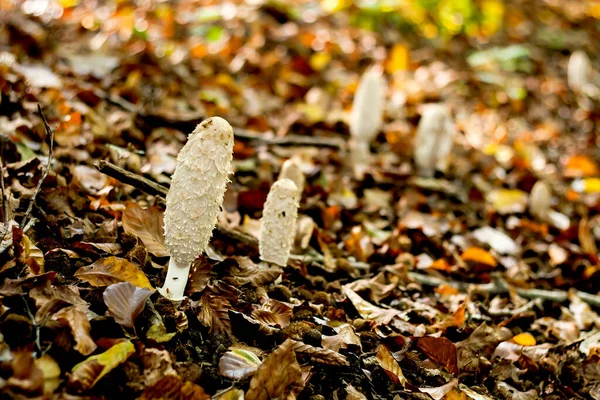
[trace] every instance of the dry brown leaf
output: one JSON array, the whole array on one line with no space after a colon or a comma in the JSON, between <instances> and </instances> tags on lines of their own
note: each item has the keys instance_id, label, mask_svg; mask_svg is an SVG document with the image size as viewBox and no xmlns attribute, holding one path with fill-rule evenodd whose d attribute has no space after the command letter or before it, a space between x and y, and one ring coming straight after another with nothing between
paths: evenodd
<instances>
[{"instance_id":1,"label":"dry brown leaf","mask_svg":"<svg viewBox=\"0 0 600 400\"><path fill-rule=\"evenodd\" d=\"M386 309L375 306L365 300L348 287L344 286L342 289L344 293L352 303L362 318L375 321L376 322L383 325L387 324L396 316L401 312L393 309Z\"/></svg>"},{"instance_id":2,"label":"dry brown leaf","mask_svg":"<svg viewBox=\"0 0 600 400\"><path fill-rule=\"evenodd\" d=\"M305 354L309 356L315 362L327 365L338 366L348 366L349 363L345 357L341 354L331 350L312 346L299 341L294 341L289 339L287 340L293 342L292 349L297 353Z\"/></svg>"},{"instance_id":3,"label":"dry brown leaf","mask_svg":"<svg viewBox=\"0 0 600 400\"><path fill-rule=\"evenodd\" d=\"M156 382L153 386L147 387L139 398L139 400L208 400L212 397L204 392L203 388L191 382L183 381L179 376L173 375L168 375Z\"/></svg>"},{"instance_id":4,"label":"dry brown leaf","mask_svg":"<svg viewBox=\"0 0 600 400\"><path fill-rule=\"evenodd\" d=\"M324 348L334 351L338 352L340 349L344 349L348 348L348 345L357 345L362 351L362 347L360 339L356 333L351 325L344 325L343 327L339 328L338 333L333 336L323 336L322 340L322 344Z\"/></svg>"},{"instance_id":5,"label":"dry brown leaf","mask_svg":"<svg viewBox=\"0 0 600 400\"><path fill-rule=\"evenodd\" d=\"M276 280L282 273L282 269L276 266L266 267L257 265L247 257L237 257L232 257L238 264L231 267L229 273L231 275L224 279L236 285L242 285L251 282L254 286L259 287L263 286Z\"/></svg>"},{"instance_id":6,"label":"dry brown leaf","mask_svg":"<svg viewBox=\"0 0 600 400\"><path fill-rule=\"evenodd\" d=\"M275 399L288 400L295 399L297 394L303 389L305 383L300 365L298 363L293 348L296 342L288 339L275 350L262 364L257 370L250 383L250 387L246 394L246 400L266 400Z\"/></svg>"},{"instance_id":7,"label":"dry brown leaf","mask_svg":"<svg viewBox=\"0 0 600 400\"><path fill-rule=\"evenodd\" d=\"M171 354L166 350L162 350L154 348L147 348L149 347L143 349L142 353L139 355L144 368L143 372L145 385L148 386L152 385L165 376L178 374L173 368Z\"/></svg>"},{"instance_id":8,"label":"dry brown leaf","mask_svg":"<svg viewBox=\"0 0 600 400\"><path fill-rule=\"evenodd\" d=\"M270 326L273 326L281 328L288 326L293 315L293 309L289 306L279 301L272 299L270 299L263 304L261 308L253 311L251 315L257 320Z\"/></svg>"},{"instance_id":9,"label":"dry brown leaf","mask_svg":"<svg viewBox=\"0 0 600 400\"><path fill-rule=\"evenodd\" d=\"M595 240L592 235L588 220L585 216L581 220L579 224L578 237L580 243L581 249L584 253L589 255L595 258L598 256L598 250L596 245Z\"/></svg>"},{"instance_id":10,"label":"dry brown leaf","mask_svg":"<svg viewBox=\"0 0 600 400\"><path fill-rule=\"evenodd\" d=\"M164 243L164 234L163 211L157 207L150 207L146 209L142 209L137 203L130 201L125 203L126 209L123 211L122 218L123 229L127 232L134 233L144 244L148 252L158 257L165 257L169 255Z\"/></svg>"},{"instance_id":11,"label":"dry brown leaf","mask_svg":"<svg viewBox=\"0 0 600 400\"><path fill-rule=\"evenodd\" d=\"M346 396L346 400L367 400L366 396L351 385L347 385L345 389L346 389L347 394Z\"/></svg>"},{"instance_id":12,"label":"dry brown leaf","mask_svg":"<svg viewBox=\"0 0 600 400\"><path fill-rule=\"evenodd\" d=\"M26 351L18 351L10 353L12 357L10 364L12 371L12 375L4 382L7 388L17 389L19 391L34 394L41 394L44 386L44 377L43 372L36 364L32 354Z\"/></svg>"},{"instance_id":13,"label":"dry brown leaf","mask_svg":"<svg viewBox=\"0 0 600 400\"><path fill-rule=\"evenodd\" d=\"M435 362L445 367L447 371L455 375L459 373L457 362L457 353L456 346L451 341L444 337L439 337L439 338L428 336L420 338L417 343L418 348L426 355Z\"/></svg>"},{"instance_id":14,"label":"dry brown leaf","mask_svg":"<svg viewBox=\"0 0 600 400\"><path fill-rule=\"evenodd\" d=\"M376 303L378 303L385 298L391 294L397 284L393 283L386 284L385 273L380 273L370 279L361 279L351 282L346 286L351 289L355 292L359 292L365 290L369 290L370 299Z\"/></svg>"},{"instance_id":15,"label":"dry brown leaf","mask_svg":"<svg viewBox=\"0 0 600 400\"><path fill-rule=\"evenodd\" d=\"M384 370L388 376L395 384L399 384L404 387L406 384L406 379L404 376L401 368L390 352L385 346L381 345L377 353L376 358L379 364Z\"/></svg>"},{"instance_id":16,"label":"dry brown leaf","mask_svg":"<svg viewBox=\"0 0 600 400\"><path fill-rule=\"evenodd\" d=\"M103 297L104 301L108 308L109 313L114 318L116 322L123 326L131 328L134 326L135 320L144 308L146 301L154 292L153 290L137 287L127 282L123 282L111 285L104 290Z\"/></svg>"},{"instance_id":17,"label":"dry brown leaf","mask_svg":"<svg viewBox=\"0 0 600 400\"><path fill-rule=\"evenodd\" d=\"M86 282L95 287L109 286L109 285L121 282L128 282L136 286L154 290L145 274L137 267L126 259L110 256L112 257L102 258L90 265L79 269L75 274L76 277Z\"/></svg>"},{"instance_id":18,"label":"dry brown leaf","mask_svg":"<svg viewBox=\"0 0 600 400\"><path fill-rule=\"evenodd\" d=\"M231 308L231 306L227 300L223 297L208 293L204 293L201 298L196 304L200 308L196 315L202 324L210 328L211 333L221 334L222 333L231 333L231 322L229 318L228 312Z\"/></svg>"},{"instance_id":19,"label":"dry brown leaf","mask_svg":"<svg viewBox=\"0 0 600 400\"><path fill-rule=\"evenodd\" d=\"M186 294L190 296L195 293L199 293L203 291L206 287L210 281L210 276L212 269L212 265L205 256L200 256L193 262L191 268L190 273L190 277L186 287Z\"/></svg>"},{"instance_id":20,"label":"dry brown leaf","mask_svg":"<svg viewBox=\"0 0 600 400\"><path fill-rule=\"evenodd\" d=\"M90 335L91 325L85 313L74 306L70 306L60 310L52 316L52 319L67 323L70 328L76 343L74 347L78 351L84 355L88 355L95 351L97 347Z\"/></svg>"}]
</instances>

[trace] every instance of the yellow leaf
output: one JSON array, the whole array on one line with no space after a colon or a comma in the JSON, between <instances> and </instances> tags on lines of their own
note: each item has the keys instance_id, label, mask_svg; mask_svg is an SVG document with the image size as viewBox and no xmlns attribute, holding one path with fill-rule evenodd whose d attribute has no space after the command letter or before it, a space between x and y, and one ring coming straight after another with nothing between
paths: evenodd
<instances>
[{"instance_id":1,"label":"yellow leaf","mask_svg":"<svg viewBox=\"0 0 600 400\"><path fill-rule=\"evenodd\" d=\"M87 282L94 287L108 286L115 283L124 282L128 282L135 286L143 288L154 289L146 276L139 268L127 260L112 256L105 258L101 258L91 265L81 268L75 273L75 277Z\"/></svg>"},{"instance_id":2,"label":"yellow leaf","mask_svg":"<svg viewBox=\"0 0 600 400\"><path fill-rule=\"evenodd\" d=\"M310 57L309 63L312 68L316 71L322 71L328 65L331 60L331 55L325 51L321 51L314 54Z\"/></svg>"},{"instance_id":3,"label":"yellow leaf","mask_svg":"<svg viewBox=\"0 0 600 400\"><path fill-rule=\"evenodd\" d=\"M467 248L463 253L461 257L464 261L469 261L476 262L488 265L494 267L497 265L497 262L491 254L487 251L483 249L475 247Z\"/></svg>"},{"instance_id":4,"label":"yellow leaf","mask_svg":"<svg viewBox=\"0 0 600 400\"><path fill-rule=\"evenodd\" d=\"M397 44L391 49L390 56L386 63L385 68L387 72L391 74L397 71L402 71L407 69L409 65L409 51L407 47L401 44Z\"/></svg>"},{"instance_id":5,"label":"yellow leaf","mask_svg":"<svg viewBox=\"0 0 600 400\"><path fill-rule=\"evenodd\" d=\"M517 213L524 212L527 206L528 198L526 193L517 189L501 189L492 191L488 196L488 199L491 203L496 211L501 214Z\"/></svg>"},{"instance_id":6,"label":"yellow leaf","mask_svg":"<svg viewBox=\"0 0 600 400\"><path fill-rule=\"evenodd\" d=\"M573 191L577 193L581 193L581 192L590 194L591 193L600 193L600 178L583 178L585 179L580 179L573 182L572 187Z\"/></svg>"},{"instance_id":7,"label":"yellow leaf","mask_svg":"<svg viewBox=\"0 0 600 400\"><path fill-rule=\"evenodd\" d=\"M444 396L443 400L467 400L467 395L461 391L457 389L454 389Z\"/></svg>"},{"instance_id":8,"label":"yellow leaf","mask_svg":"<svg viewBox=\"0 0 600 400\"><path fill-rule=\"evenodd\" d=\"M128 341L124 341L113 346L105 352L91 357L73 367L71 376L69 380L70 385L81 391L87 390L94 386L100 379L120 364L127 360L131 355L135 353L135 348L132 342Z\"/></svg>"},{"instance_id":9,"label":"yellow leaf","mask_svg":"<svg viewBox=\"0 0 600 400\"><path fill-rule=\"evenodd\" d=\"M536 341L534 337L529 333L525 332L517 335L511 339L516 343L523 346L534 346L536 345Z\"/></svg>"}]
</instances>

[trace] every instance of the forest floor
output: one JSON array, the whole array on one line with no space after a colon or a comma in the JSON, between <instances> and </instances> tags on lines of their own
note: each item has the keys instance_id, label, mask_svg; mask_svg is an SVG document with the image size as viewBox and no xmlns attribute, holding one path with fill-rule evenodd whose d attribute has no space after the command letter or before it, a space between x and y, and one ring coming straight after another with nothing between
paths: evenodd
<instances>
[{"instance_id":1,"label":"forest floor","mask_svg":"<svg viewBox=\"0 0 600 400\"><path fill-rule=\"evenodd\" d=\"M594 2L478 2L499 13L457 31L452 18L442 28L412 1L414 24L403 24L395 10L367 10L337 2L235 2L203 6L193 2L45 2L0 2L0 112L2 209L0 231L0 398L224 399L600 399L600 180L597 100L572 93L567 84L567 63L573 50L583 50L594 59L600 52L599 11ZM198 122L218 114L235 127L234 169L218 224L206 254L194 263L183 302L171 302L154 290L163 284L169 258L163 235L164 200L179 151ZM286 268L267 267L259 260L256 236L266 196L284 161L294 156L306 176L294 253ZM373 63L382 65L388 85L384 126L371 147L373 157L362 179L355 179L347 152L349 111L361 74ZM428 178L418 176L413 159L415 133L426 103L446 103L457 128L448 171ZM538 219L532 187L544 181L550 191L551 220ZM342 8L330 14L319 5L335 4Z\"/></svg>"}]
</instances>

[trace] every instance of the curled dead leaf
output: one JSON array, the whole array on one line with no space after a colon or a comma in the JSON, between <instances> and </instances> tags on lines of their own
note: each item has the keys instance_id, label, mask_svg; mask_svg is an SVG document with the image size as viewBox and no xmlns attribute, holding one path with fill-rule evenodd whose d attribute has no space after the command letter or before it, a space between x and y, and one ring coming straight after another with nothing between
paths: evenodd
<instances>
[{"instance_id":1,"label":"curled dead leaf","mask_svg":"<svg viewBox=\"0 0 600 400\"><path fill-rule=\"evenodd\" d=\"M404 387L406 384L406 379L404 376L401 368L390 352L385 346L381 345L376 355L376 358L379 364L384 370L388 376L395 384L399 384Z\"/></svg>"},{"instance_id":2,"label":"curled dead leaf","mask_svg":"<svg viewBox=\"0 0 600 400\"><path fill-rule=\"evenodd\" d=\"M88 355L94 352L97 347L90 335L91 326L86 314L75 306L70 306L60 310L52 316L52 319L57 321L66 322L69 326L76 343L74 347L79 352L84 355Z\"/></svg>"},{"instance_id":3,"label":"curled dead leaf","mask_svg":"<svg viewBox=\"0 0 600 400\"><path fill-rule=\"evenodd\" d=\"M142 209L137 203L129 201L125 203L126 209L123 211L122 218L123 229L136 235L144 244L148 252L158 257L165 257L169 255L164 243L164 232L163 211L157 207L150 207L146 209Z\"/></svg>"},{"instance_id":4,"label":"curled dead leaf","mask_svg":"<svg viewBox=\"0 0 600 400\"><path fill-rule=\"evenodd\" d=\"M116 322L123 326L131 328L134 326L135 320L144 308L146 301L154 292L153 290L137 287L127 282L121 282L109 286L103 293L103 298L109 312Z\"/></svg>"},{"instance_id":5,"label":"curled dead leaf","mask_svg":"<svg viewBox=\"0 0 600 400\"><path fill-rule=\"evenodd\" d=\"M457 353L456 346L448 339L444 337L436 337L426 336L420 338L417 343L418 348L426 355L435 362L445 367L447 371L455 375L459 373L457 362Z\"/></svg>"}]
</instances>

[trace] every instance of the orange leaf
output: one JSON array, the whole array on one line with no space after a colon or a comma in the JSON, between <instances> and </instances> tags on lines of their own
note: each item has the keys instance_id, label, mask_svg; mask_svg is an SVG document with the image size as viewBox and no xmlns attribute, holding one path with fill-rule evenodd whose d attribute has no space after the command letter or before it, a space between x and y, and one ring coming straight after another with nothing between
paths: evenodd
<instances>
[{"instance_id":1,"label":"orange leaf","mask_svg":"<svg viewBox=\"0 0 600 400\"><path fill-rule=\"evenodd\" d=\"M530 333L526 332L524 333L519 334L512 338L513 341L518 344L524 346L534 346L536 345L536 341L534 337Z\"/></svg>"},{"instance_id":2,"label":"orange leaf","mask_svg":"<svg viewBox=\"0 0 600 400\"><path fill-rule=\"evenodd\" d=\"M579 177L594 176L598 174L598 169L596 163L585 155L576 155L570 157L567 161L565 165L565 170L564 175L567 177Z\"/></svg>"},{"instance_id":3,"label":"orange leaf","mask_svg":"<svg viewBox=\"0 0 600 400\"><path fill-rule=\"evenodd\" d=\"M470 261L485 264L494 267L498 264L497 263L493 256L487 251L483 249L475 247L471 247L464 251L461 257L464 261Z\"/></svg>"},{"instance_id":4,"label":"orange leaf","mask_svg":"<svg viewBox=\"0 0 600 400\"><path fill-rule=\"evenodd\" d=\"M434 291L438 293L443 297L448 296L455 295L459 293L459 290L451 285L444 284L435 288Z\"/></svg>"}]
</instances>

